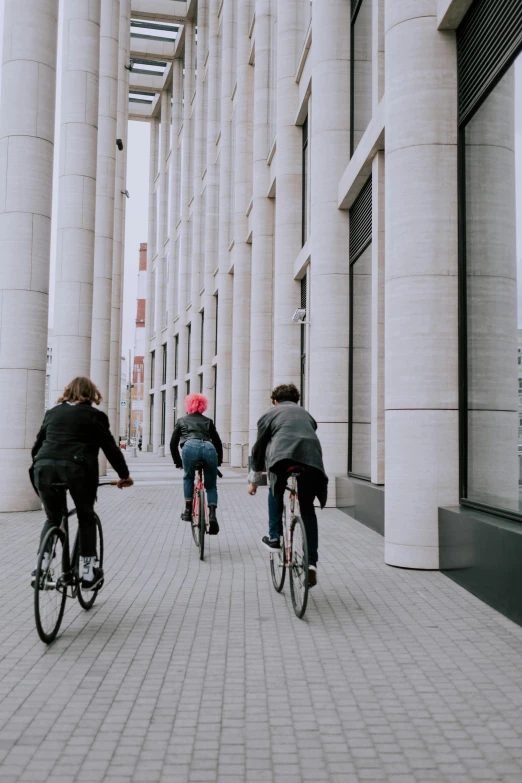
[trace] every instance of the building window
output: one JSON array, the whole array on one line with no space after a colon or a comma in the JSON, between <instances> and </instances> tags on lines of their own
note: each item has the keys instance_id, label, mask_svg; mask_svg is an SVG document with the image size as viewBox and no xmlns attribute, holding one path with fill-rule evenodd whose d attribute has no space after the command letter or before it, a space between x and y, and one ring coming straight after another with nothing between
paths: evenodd
<instances>
[{"instance_id":1,"label":"building window","mask_svg":"<svg viewBox=\"0 0 522 783\"><path fill-rule=\"evenodd\" d=\"M217 357L218 351L218 329L219 307L219 297L216 292L215 299L215 354Z\"/></svg>"},{"instance_id":2,"label":"building window","mask_svg":"<svg viewBox=\"0 0 522 783\"><path fill-rule=\"evenodd\" d=\"M512 21L519 12L519 3L474 3L457 32L459 75L459 150L460 250L459 273L460 349L460 480L461 502L522 521L519 427L522 415L521 395L522 383L516 358L522 346L522 294L519 283L522 277L522 136L522 29ZM491 29L495 31L495 46L490 42ZM488 57L484 60L483 51L486 44ZM511 59L506 61L506 54L512 51Z\"/></svg>"},{"instance_id":3,"label":"building window","mask_svg":"<svg viewBox=\"0 0 522 783\"><path fill-rule=\"evenodd\" d=\"M178 417L178 388L176 385L173 390L174 394L173 399L173 414L174 412L173 420L174 426L176 425Z\"/></svg>"},{"instance_id":4,"label":"building window","mask_svg":"<svg viewBox=\"0 0 522 783\"><path fill-rule=\"evenodd\" d=\"M303 322L300 327L301 331L301 359L300 382L300 400L302 407L306 407L306 387L307 365L307 335L306 326ZM301 309L307 311L308 297L307 285L308 279L308 271L301 281Z\"/></svg>"},{"instance_id":5,"label":"building window","mask_svg":"<svg viewBox=\"0 0 522 783\"><path fill-rule=\"evenodd\" d=\"M191 345L191 324L188 324L187 329L187 367L186 372L189 373L190 371Z\"/></svg>"},{"instance_id":6,"label":"building window","mask_svg":"<svg viewBox=\"0 0 522 783\"><path fill-rule=\"evenodd\" d=\"M349 354L349 433L348 470L350 474L366 479L371 477L371 347L372 279L372 182L370 178L354 203L350 212L350 301L349 305L350 319Z\"/></svg>"},{"instance_id":7,"label":"building window","mask_svg":"<svg viewBox=\"0 0 522 783\"><path fill-rule=\"evenodd\" d=\"M372 117L372 0L351 0L351 95L350 112L351 116L350 131L350 147L352 156L357 147Z\"/></svg>"},{"instance_id":8,"label":"building window","mask_svg":"<svg viewBox=\"0 0 522 783\"><path fill-rule=\"evenodd\" d=\"M174 338L174 380L178 380L179 351L179 333Z\"/></svg>"},{"instance_id":9,"label":"building window","mask_svg":"<svg viewBox=\"0 0 522 783\"><path fill-rule=\"evenodd\" d=\"M204 361L204 310L202 310L201 313L201 325L200 348L200 365L203 365Z\"/></svg>"},{"instance_id":10,"label":"building window","mask_svg":"<svg viewBox=\"0 0 522 783\"><path fill-rule=\"evenodd\" d=\"M302 133L303 140L302 153L302 246L304 246L309 237L309 219L310 211L309 207L310 187L309 177L310 175L309 152L308 116L303 124Z\"/></svg>"},{"instance_id":11,"label":"building window","mask_svg":"<svg viewBox=\"0 0 522 783\"><path fill-rule=\"evenodd\" d=\"M150 385L152 390L155 386L155 351L151 351L151 366Z\"/></svg>"},{"instance_id":12,"label":"building window","mask_svg":"<svg viewBox=\"0 0 522 783\"><path fill-rule=\"evenodd\" d=\"M162 385L165 385L167 381L167 344L165 343L162 347Z\"/></svg>"},{"instance_id":13,"label":"building window","mask_svg":"<svg viewBox=\"0 0 522 783\"><path fill-rule=\"evenodd\" d=\"M161 393L161 441L160 445L165 446L165 434L166 412L166 392L164 389Z\"/></svg>"},{"instance_id":14,"label":"building window","mask_svg":"<svg viewBox=\"0 0 522 783\"><path fill-rule=\"evenodd\" d=\"M186 381L186 396L189 396L190 394L190 381Z\"/></svg>"},{"instance_id":15,"label":"building window","mask_svg":"<svg viewBox=\"0 0 522 783\"><path fill-rule=\"evenodd\" d=\"M149 423L149 444L153 444L154 426L154 394L151 394L150 397Z\"/></svg>"},{"instance_id":16,"label":"building window","mask_svg":"<svg viewBox=\"0 0 522 783\"><path fill-rule=\"evenodd\" d=\"M202 394L203 392L203 373L202 373L198 375L199 379L199 393Z\"/></svg>"}]
</instances>

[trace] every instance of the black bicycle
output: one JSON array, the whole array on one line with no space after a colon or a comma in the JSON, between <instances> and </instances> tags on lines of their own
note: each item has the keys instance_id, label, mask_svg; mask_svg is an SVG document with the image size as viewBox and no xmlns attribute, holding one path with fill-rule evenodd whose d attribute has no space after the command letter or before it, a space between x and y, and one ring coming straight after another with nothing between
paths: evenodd
<instances>
[{"instance_id":1,"label":"black bicycle","mask_svg":"<svg viewBox=\"0 0 522 783\"><path fill-rule=\"evenodd\" d=\"M287 490L289 494L289 503L285 500L282 519L283 531L280 540L280 549L270 552L270 561L271 575L274 588L277 592L282 592L287 569L290 576L290 589L293 607L296 615L300 620L304 616L307 606L309 587L309 566L307 536L305 526L300 514L297 483L298 477L304 469L297 466L293 466L288 469Z\"/></svg>"},{"instance_id":2,"label":"black bicycle","mask_svg":"<svg viewBox=\"0 0 522 783\"><path fill-rule=\"evenodd\" d=\"M51 488L63 493L62 521L60 526L49 529L40 547L34 581L34 601L36 628L42 641L49 644L56 638L63 618L67 597L78 600L84 610L91 609L103 585L103 581L92 591L86 593L82 592L79 570L79 529L76 534L71 554L69 542L69 518L77 514L76 509L68 510L67 503L67 485L63 483L54 483ZM102 525L99 518L96 514L97 541L98 545L98 565L102 569L104 552ZM99 486L116 486L117 481L99 484Z\"/></svg>"}]
</instances>

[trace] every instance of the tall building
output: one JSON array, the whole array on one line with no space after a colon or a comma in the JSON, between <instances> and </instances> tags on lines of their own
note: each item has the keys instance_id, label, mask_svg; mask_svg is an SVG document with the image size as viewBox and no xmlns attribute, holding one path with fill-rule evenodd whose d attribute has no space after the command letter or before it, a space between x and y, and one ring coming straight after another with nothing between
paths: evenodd
<instances>
[{"instance_id":1,"label":"tall building","mask_svg":"<svg viewBox=\"0 0 522 783\"><path fill-rule=\"evenodd\" d=\"M143 433L144 396L145 392L145 373L146 333L145 324L146 320L147 266L147 243L141 243L139 254L138 291L135 326L135 339L132 384L132 394L131 437L136 438L138 442Z\"/></svg>"},{"instance_id":2,"label":"tall building","mask_svg":"<svg viewBox=\"0 0 522 783\"><path fill-rule=\"evenodd\" d=\"M483 597L522 619L518 561L522 555L522 513L519 484L518 332L522 186L522 8L519 0L134 0L102 0L113 12L97 17L96 4L66 4L61 113L63 150L59 182L58 248L52 387L57 391L71 372L90 372L108 398L111 417L117 407L121 349L121 277L127 120L151 123L144 364L144 443L160 454L189 391L206 393L231 466L241 466L254 439L258 417L269 408L272 386L293 381L318 425L333 502L383 534L385 561L393 566L443 570ZM0 170L10 173L0 186L0 246L21 248L2 269L3 306L0 339L0 405L10 427L0 447L0 490L16 506L37 411L31 399L44 388L47 255L52 168L53 112L40 130L35 112L13 109L29 78L43 101L54 92L56 1L6 0L2 115L12 118L0 131ZM24 16L31 6L42 44L26 42ZM45 84L24 70L28 61L45 63ZM89 87L80 96L76 84L87 72Z\"/></svg>"}]
</instances>

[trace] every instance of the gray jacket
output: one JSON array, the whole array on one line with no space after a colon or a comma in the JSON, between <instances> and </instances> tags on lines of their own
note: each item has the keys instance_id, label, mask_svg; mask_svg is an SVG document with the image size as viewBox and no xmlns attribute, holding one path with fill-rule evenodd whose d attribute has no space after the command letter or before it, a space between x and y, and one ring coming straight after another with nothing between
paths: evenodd
<instances>
[{"instance_id":1,"label":"gray jacket","mask_svg":"<svg viewBox=\"0 0 522 783\"><path fill-rule=\"evenodd\" d=\"M260 484L260 473L266 468L269 475L270 487L274 490L277 476L273 469L283 460L289 460L315 469L314 474L316 481L316 495L323 508L326 502L328 478L324 470L321 445L316 433L317 425L314 419L305 409L293 402L282 402L263 415L258 422L258 433L257 440L252 449L251 473L249 479L252 484Z\"/></svg>"}]
</instances>

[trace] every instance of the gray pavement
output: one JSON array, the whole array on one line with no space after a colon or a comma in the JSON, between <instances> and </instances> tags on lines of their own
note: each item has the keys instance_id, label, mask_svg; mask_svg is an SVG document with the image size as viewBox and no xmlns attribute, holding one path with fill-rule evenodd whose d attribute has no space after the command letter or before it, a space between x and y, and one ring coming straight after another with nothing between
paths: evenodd
<instances>
[{"instance_id":1,"label":"gray pavement","mask_svg":"<svg viewBox=\"0 0 522 783\"><path fill-rule=\"evenodd\" d=\"M47 649L35 633L30 579L43 513L0 515L1 546L0 737L0 783L74 782L151 783L176 782L271 783L387 781L391 783L497 781L522 782L522 630L439 574L392 569L383 564L383 539L341 513L332 509L320 513L320 582L312 592L305 622L293 615L288 586L280 596L270 586L268 556L258 541L265 530L266 489L252 499L246 494L244 479L230 471L221 486L220 536L210 540L207 560L201 564L187 524L178 521L182 494L180 476L145 454L132 471L141 480L132 490L102 489L98 507L105 531L107 582L93 609L87 613L69 600L59 639Z\"/></svg>"}]
</instances>

